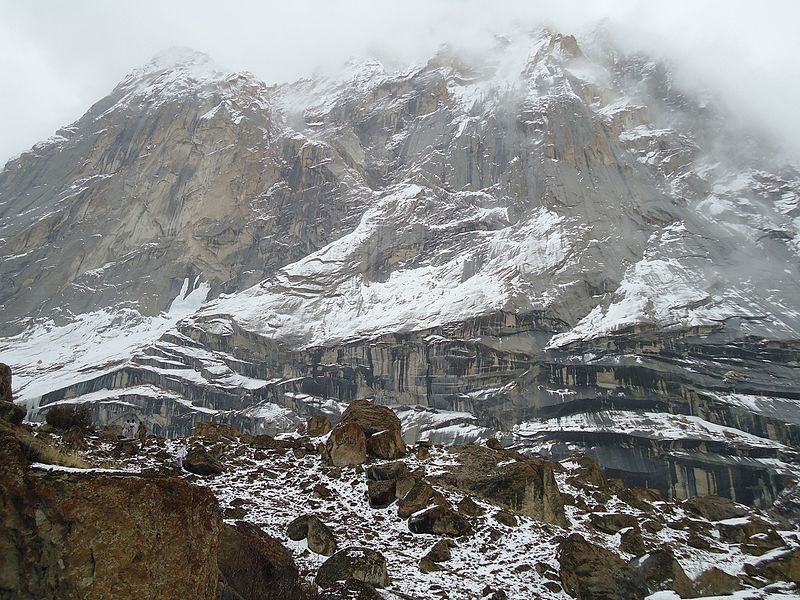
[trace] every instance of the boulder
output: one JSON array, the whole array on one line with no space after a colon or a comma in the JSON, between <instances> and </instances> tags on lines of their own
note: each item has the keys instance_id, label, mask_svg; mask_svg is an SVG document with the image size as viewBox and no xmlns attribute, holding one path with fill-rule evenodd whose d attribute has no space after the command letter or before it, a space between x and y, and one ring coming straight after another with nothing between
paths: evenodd
<instances>
[{"instance_id":1,"label":"boulder","mask_svg":"<svg viewBox=\"0 0 800 600\"><path fill-rule=\"evenodd\" d=\"M306 435L313 437L319 437L328 434L332 429L332 424L329 417L326 415L314 415L307 420L306 427Z\"/></svg>"},{"instance_id":2,"label":"boulder","mask_svg":"<svg viewBox=\"0 0 800 600\"><path fill-rule=\"evenodd\" d=\"M216 459L201 445L194 445L188 452L183 464L184 468L188 471L195 474L203 476L216 475L222 473L224 469L221 463Z\"/></svg>"},{"instance_id":3,"label":"boulder","mask_svg":"<svg viewBox=\"0 0 800 600\"><path fill-rule=\"evenodd\" d=\"M580 534L574 533L560 542L558 549L558 558L560 565L560 581L565 591L578 600L629 600L643 598L647 595L646 590L633 571L621 558L611 551L586 541Z\"/></svg>"},{"instance_id":4,"label":"boulder","mask_svg":"<svg viewBox=\"0 0 800 600\"><path fill-rule=\"evenodd\" d=\"M444 498L440 493L435 491L426 481L418 480L414 485L398 504L398 515L402 518L407 518L412 514L421 510L430 504L442 504L446 502Z\"/></svg>"},{"instance_id":5,"label":"boulder","mask_svg":"<svg viewBox=\"0 0 800 600\"><path fill-rule=\"evenodd\" d=\"M592 457L585 455L571 457L579 466L567 480L570 484L580 488L584 488L588 485L603 490L607 489L608 483L602 469L597 461Z\"/></svg>"},{"instance_id":6,"label":"boulder","mask_svg":"<svg viewBox=\"0 0 800 600\"><path fill-rule=\"evenodd\" d=\"M328 526L315 516L311 516L307 522L307 539L308 547L311 551L324 556L331 556L337 551L337 544L332 531Z\"/></svg>"},{"instance_id":7,"label":"boulder","mask_svg":"<svg viewBox=\"0 0 800 600\"><path fill-rule=\"evenodd\" d=\"M340 421L333 431L346 424L355 423L362 429L366 437L372 440L367 444L370 455L380 458L390 460L398 458L405 454L405 444L402 438L400 420L390 408L377 404L365 399L352 401L343 414Z\"/></svg>"},{"instance_id":8,"label":"boulder","mask_svg":"<svg viewBox=\"0 0 800 600\"><path fill-rule=\"evenodd\" d=\"M438 540L424 558L434 562L444 562L451 559L451 555L450 546L446 540Z\"/></svg>"},{"instance_id":9,"label":"boulder","mask_svg":"<svg viewBox=\"0 0 800 600\"><path fill-rule=\"evenodd\" d=\"M366 436L360 425L354 422L337 425L331 433L326 444L326 453L329 463L337 467L362 464L367 458Z\"/></svg>"},{"instance_id":10,"label":"boulder","mask_svg":"<svg viewBox=\"0 0 800 600\"><path fill-rule=\"evenodd\" d=\"M636 560L634 564L638 576L647 587L650 593L666 590L673 590L683 598L694 597L695 593L693 582L688 577L668 547L662 547Z\"/></svg>"},{"instance_id":11,"label":"boulder","mask_svg":"<svg viewBox=\"0 0 800 600\"><path fill-rule=\"evenodd\" d=\"M239 521L235 526L225 525L221 533L218 560L221 577L226 587L245 600L256 599L293 597L292 591L300 590L297 569L290 551L277 540L267 535L254 525Z\"/></svg>"},{"instance_id":12,"label":"boulder","mask_svg":"<svg viewBox=\"0 0 800 600\"><path fill-rule=\"evenodd\" d=\"M472 529L468 521L462 516L445 505L438 505L412 515L408 522L409 530L413 533L421 534L423 533L459 537L471 533Z\"/></svg>"},{"instance_id":13,"label":"boulder","mask_svg":"<svg viewBox=\"0 0 800 600\"><path fill-rule=\"evenodd\" d=\"M486 511L469 496L466 496L458 503L457 507L458 511L467 516L472 517L478 517L484 515Z\"/></svg>"},{"instance_id":14,"label":"boulder","mask_svg":"<svg viewBox=\"0 0 800 600\"><path fill-rule=\"evenodd\" d=\"M747 512L746 508L736 504L731 499L712 495L710 496L697 496L690 498L683 502L682 507L689 512L701 516L705 519L711 521L720 521L745 516Z\"/></svg>"},{"instance_id":15,"label":"boulder","mask_svg":"<svg viewBox=\"0 0 800 600\"><path fill-rule=\"evenodd\" d=\"M320 592L312 591L306 596L298 596L298 598L306 598L317 600L384 600L384 597L371 585L354 579L350 579L345 581L336 581L329 587Z\"/></svg>"},{"instance_id":16,"label":"boulder","mask_svg":"<svg viewBox=\"0 0 800 600\"><path fill-rule=\"evenodd\" d=\"M257 450L287 450L293 447L293 442L288 440L277 440L270 435L263 434L252 436L248 441L250 446Z\"/></svg>"},{"instance_id":17,"label":"boulder","mask_svg":"<svg viewBox=\"0 0 800 600\"><path fill-rule=\"evenodd\" d=\"M770 554L769 558L762 559L754 564L745 564L744 569L746 574L752 577L761 577L770 582L784 581L794 583L800 585L800 548L792 548L780 553Z\"/></svg>"},{"instance_id":18,"label":"boulder","mask_svg":"<svg viewBox=\"0 0 800 600\"><path fill-rule=\"evenodd\" d=\"M385 587L389 585L389 579L386 560L381 553L367 548L359 547L350 547L335 553L320 566L314 581L322 588L330 588L338 581L356 580L377 587Z\"/></svg>"},{"instance_id":19,"label":"boulder","mask_svg":"<svg viewBox=\"0 0 800 600\"><path fill-rule=\"evenodd\" d=\"M725 572L713 566L712 568L702 573L694 582L696 592L701 596L717 596L730 594L742 588L740 580L736 577Z\"/></svg>"},{"instance_id":20,"label":"boulder","mask_svg":"<svg viewBox=\"0 0 800 600\"><path fill-rule=\"evenodd\" d=\"M612 535L617 533L623 529L630 528L638 528L638 519L632 515L617 513L592 513L590 516L590 522L593 527L599 531Z\"/></svg>"},{"instance_id":21,"label":"boulder","mask_svg":"<svg viewBox=\"0 0 800 600\"><path fill-rule=\"evenodd\" d=\"M24 447L6 424L0 423L0 496L4 508L0 512L0 598L147 598L216 600L219 571L217 561L222 521L218 504L212 492L177 478L158 478L100 473L28 471Z\"/></svg>"},{"instance_id":22,"label":"boulder","mask_svg":"<svg viewBox=\"0 0 800 600\"><path fill-rule=\"evenodd\" d=\"M369 503L372 508L386 508L395 501L396 480L385 480L377 481L369 480L367 483Z\"/></svg>"},{"instance_id":23,"label":"boulder","mask_svg":"<svg viewBox=\"0 0 800 600\"><path fill-rule=\"evenodd\" d=\"M761 555L768 551L784 546L785 542L775 528L762 519L755 517L735 518L719 522L715 525L719 531L721 540L725 542L740 544L743 551L753 555Z\"/></svg>"},{"instance_id":24,"label":"boulder","mask_svg":"<svg viewBox=\"0 0 800 600\"><path fill-rule=\"evenodd\" d=\"M427 557L424 557L420 559L418 566L421 573L428 573L440 571L442 570L442 567Z\"/></svg>"},{"instance_id":25,"label":"boulder","mask_svg":"<svg viewBox=\"0 0 800 600\"><path fill-rule=\"evenodd\" d=\"M488 466L477 461L476 469L471 464L471 460L467 459L460 468L448 478L449 482L459 489L465 490L482 497L502 507L527 516L531 516L545 522L564 526L568 524L564 513L563 502L554 477L552 464L543 460L523 460L507 464ZM497 453L487 449L481 449L477 452L485 451L497 456ZM473 449L462 453L461 457L466 458Z\"/></svg>"},{"instance_id":26,"label":"boulder","mask_svg":"<svg viewBox=\"0 0 800 600\"><path fill-rule=\"evenodd\" d=\"M496 437L492 437L490 438L485 441L487 447L492 449L495 450L502 450L503 448L502 444L497 439Z\"/></svg>"},{"instance_id":27,"label":"boulder","mask_svg":"<svg viewBox=\"0 0 800 600\"><path fill-rule=\"evenodd\" d=\"M376 481L395 480L402 478L408 474L408 467L404 462L400 461L391 462L369 466L366 470L366 475L368 479Z\"/></svg>"}]
</instances>

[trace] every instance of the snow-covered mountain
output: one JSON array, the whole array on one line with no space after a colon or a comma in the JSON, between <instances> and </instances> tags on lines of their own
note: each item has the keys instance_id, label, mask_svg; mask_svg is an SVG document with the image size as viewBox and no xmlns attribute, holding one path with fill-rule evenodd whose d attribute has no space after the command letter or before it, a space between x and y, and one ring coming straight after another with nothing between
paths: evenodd
<instances>
[{"instance_id":1,"label":"snow-covered mountain","mask_svg":"<svg viewBox=\"0 0 800 600\"><path fill-rule=\"evenodd\" d=\"M228 72L200 53L172 49L130 75L75 123L6 165L0 176L1 360L14 368L16 397L41 413L55 402L93 402L98 422L121 420L134 411L158 433L187 435L197 420L225 419L250 432L286 431L313 412L337 415L352 398L372 397L397 409L408 440L467 441L492 436L560 457L579 449L594 454L613 474L677 497L713 492L750 503L768 504L797 473L796 450L800 441L799 302L800 171L779 161L768 139L744 128L719 105L675 84L666 65L644 56L624 54L600 33L581 41L548 30L515 39L498 38L495 50L476 60L445 48L424 65L394 71L374 61L350 63L340 75L269 87L250 74Z\"/></svg>"}]
</instances>

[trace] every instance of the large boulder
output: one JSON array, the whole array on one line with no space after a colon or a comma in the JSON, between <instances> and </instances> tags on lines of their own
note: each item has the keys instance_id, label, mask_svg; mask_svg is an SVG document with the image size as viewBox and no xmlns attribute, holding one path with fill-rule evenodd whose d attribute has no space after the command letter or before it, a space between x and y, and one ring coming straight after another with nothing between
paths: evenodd
<instances>
[{"instance_id":1,"label":"large boulder","mask_svg":"<svg viewBox=\"0 0 800 600\"><path fill-rule=\"evenodd\" d=\"M325 446L325 454L329 463L337 467L362 464L366 461L367 453L367 441L365 433L359 424L354 422L337 425L332 431Z\"/></svg>"},{"instance_id":2,"label":"large boulder","mask_svg":"<svg viewBox=\"0 0 800 600\"><path fill-rule=\"evenodd\" d=\"M644 598L647 594L646 590L627 563L611 551L586 541L580 534L573 533L560 543L558 549L558 558L560 565L560 580L565 591L578 600L633 600Z\"/></svg>"},{"instance_id":3,"label":"large boulder","mask_svg":"<svg viewBox=\"0 0 800 600\"><path fill-rule=\"evenodd\" d=\"M287 537L295 541L307 539L308 548L313 552L326 556L331 556L336 552L337 544L334 536L330 528L317 517L314 515L303 515L293 520L287 527Z\"/></svg>"},{"instance_id":4,"label":"large boulder","mask_svg":"<svg viewBox=\"0 0 800 600\"><path fill-rule=\"evenodd\" d=\"M454 448L461 464L451 470L450 474L445 477L445 481L458 489L470 492L509 510L547 522L562 526L568 525L565 515L562 498L554 476L553 464L544 460L526 459L506 464L498 461L499 453L483 447L475 446L468 446L461 448Z\"/></svg>"},{"instance_id":5,"label":"large boulder","mask_svg":"<svg viewBox=\"0 0 800 600\"><path fill-rule=\"evenodd\" d=\"M321 588L329 588L339 581L356 580L377 587L385 587L389 585L389 579L386 561L381 553L367 548L357 547L350 547L336 553L324 562L320 567L314 580Z\"/></svg>"},{"instance_id":6,"label":"large boulder","mask_svg":"<svg viewBox=\"0 0 800 600\"><path fill-rule=\"evenodd\" d=\"M463 516L444 505L438 505L415 514L411 516L408 523L409 529L412 533L444 535L458 537L471 533L472 529L468 520Z\"/></svg>"},{"instance_id":7,"label":"large boulder","mask_svg":"<svg viewBox=\"0 0 800 600\"><path fill-rule=\"evenodd\" d=\"M378 481L368 480L367 484L369 504L373 508L381 509L387 507L395 501L396 497L396 480L386 480Z\"/></svg>"},{"instance_id":8,"label":"large boulder","mask_svg":"<svg viewBox=\"0 0 800 600\"><path fill-rule=\"evenodd\" d=\"M635 562L636 573L640 579L647 587L650 593L666 590L673 590L683 598L694 597L695 591L693 583L688 577L670 549L665 546L647 554Z\"/></svg>"},{"instance_id":9,"label":"large boulder","mask_svg":"<svg viewBox=\"0 0 800 600\"><path fill-rule=\"evenodd\" d=\"M221 474L224 470L222 464L216 459L201 445L194 445L188 452L183 464L184 468L188 471L198 475L205 476Z\"/></svg>"},{"instance_id":10,"label":"large boulder","mask_svg":"<svg viewBox=\"0 0 800 600\"><path fill-rule=\"evenodd\" d=\"M737 504L728 498L710 495L711 496L697 496L690 498L683 502L682 507L689 512L700 516L710 521L720 521L745 516L747 513L747 509Z\"/></svg>"},{"instance_id":11,"label":"large boulder","mask_svg":"<svg viewBox=\"0 0 800 600\"><path fill-rule=\"evenodd\" d=\"M343 414L340 421L334 429L334 432L340 427L350 423L358 424L368 439L367 448L370 455L382 459L392 460L405 455L405 444L402 438L400 421L396 414L388 407L376 404L366 399L352 401Z\"/></svg>"},{"instance_id":12,"label":"large boulder","mask_svg":"<svg viewBox=\"0 0 800 600\"><path fill-rule=\"evenodd\" d=\"M269 600L297 596L291 593L301 590L297 569L290 551L277 540L267 535L254 525L240 521L235 526L225 525L221 535L218 562L222 580L226 587L245 600Z\"/></svg>"},{"instance_id":13,"label":"large boulder","mask_svg":"<svg viewBox=\"0 0 800 600\"><path fill-rule=\"evenodd\" d=\"M695 581L695 590L701 596L718 596L730 594L741 589L741 582L738 578L723 571L715 567L713 567L708 570L703 572Z\"/></svg>"},{"instance_id":14,"label":"large boulder","mask_svg":"<svg viewBox=\"0 0 800 600\"><path fill-rule=\"evenodd\" d=\"M383 463L370 466L366 470L366 475L369 480L379 481L392 480L397 480L407 475L409 471L407 465L401 461L394 461L396 462Z\"/></svg>"},{"instance_id":15,"label":"large boulder","mask_svg":"<svg viewBox=\"0 0 800 600\"><path fill-rule=\"evenodd\" d=\"M23 443L0 422L0 593L1 598L76 598L97 599L113 598L216 599L219 574L217 560L222 519L217 501L210 491L175 478L155 478L87 472L39 471L28 470Z\"/></svg>"},{"instance_id":16,"label":"large boulder","mask_svg":"<svg viewBox=\"0 0 800 600\"><path fill-rule=\"evenodd\" d=\"M406 518L431 504L443 504L447 501L440 493L434 490L430 484L422 480L418 480L404 496L398 504L398 515L402 518Z\"/></svg>"}]
</instances>

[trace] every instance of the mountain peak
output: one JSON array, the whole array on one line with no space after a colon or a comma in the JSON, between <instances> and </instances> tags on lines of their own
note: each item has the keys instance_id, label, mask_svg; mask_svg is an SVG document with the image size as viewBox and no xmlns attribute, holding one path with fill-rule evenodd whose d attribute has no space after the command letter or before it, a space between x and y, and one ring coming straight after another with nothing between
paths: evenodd
<instances>
[{"instance_id":1,"label":"mountain peak","mask_svg":"<svg viewBox=\"0 0 800 600\"><path fill-rule=\"evenodd\" d=\"M214 71L227 71L225 69L216 64L212 58L208 54L183 46L171 46L160 51L145 65L143 69L149 71L158 71L178 68L191 69L210 69Z\"/></svg>"}]
</instances>

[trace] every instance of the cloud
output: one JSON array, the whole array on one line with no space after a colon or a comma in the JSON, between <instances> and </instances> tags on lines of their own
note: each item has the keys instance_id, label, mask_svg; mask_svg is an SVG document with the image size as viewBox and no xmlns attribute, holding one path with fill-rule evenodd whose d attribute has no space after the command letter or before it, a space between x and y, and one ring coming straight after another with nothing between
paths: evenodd
<instances>
[{"instance_id":1,"label":"cloud","mask_svg":"<svg viewBox=\"0 0 800 600\"><path fill-rule=\"evenodd\" d=\"M621 42L631 49L641 49L673 61L679 80L708 87L724 98L743 119L760 122L800 155L800 122L795 113L795 100L800 93L800 37L792 30L800 15L800 4L791 0L757 4L746 0L674 0L668 3L629 0L549 1L408 0L394 3L363 0L264 2L185 0L168 2L145 0L123 4L96 0L78 2L0 0L0 162L22 151L78 117L131 70L167 46L183 45L207 52L220 63L237 70L250 70L269 83L287 81L311 74L317 68L332 68L353 56L377 56L383 60L409 63L424 61L445 41L459 48L480 48L494 33L544 24L565 32L585 32L605 18Z\"/></svg>"}]
</instances>

